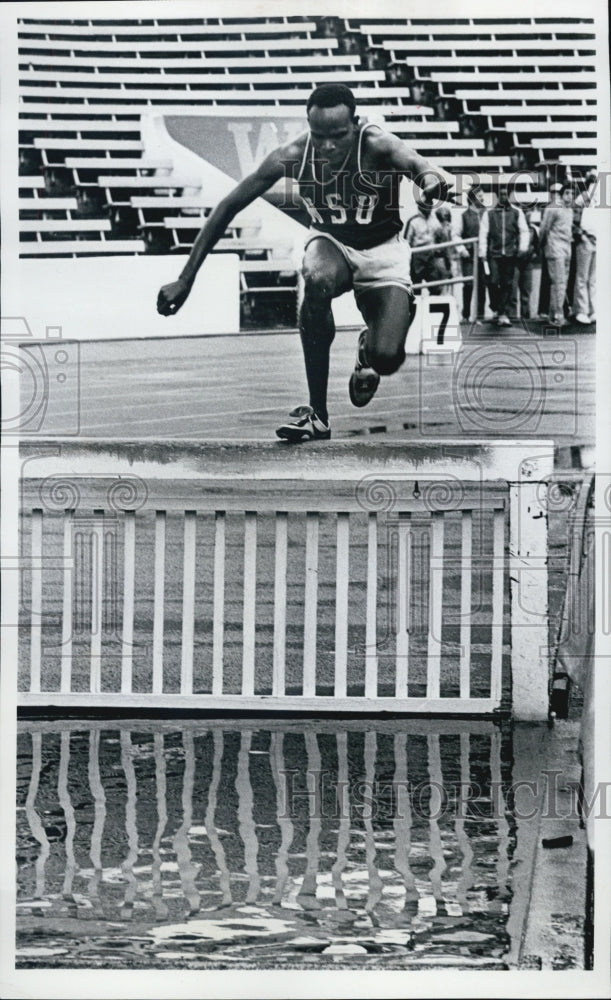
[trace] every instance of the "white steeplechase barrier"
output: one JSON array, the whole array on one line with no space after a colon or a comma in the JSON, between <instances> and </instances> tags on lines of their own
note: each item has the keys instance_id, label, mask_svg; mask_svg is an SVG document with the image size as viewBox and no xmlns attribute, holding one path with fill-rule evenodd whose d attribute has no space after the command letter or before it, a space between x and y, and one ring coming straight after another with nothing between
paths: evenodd
<instances>
[{"instance_id":1,"label":"white steeplechase barrier","mask_svg":"<svg viewBox=\"0 0 611 1000\"><path fill-rule=\"evenodd\" d=\"M304 713L377 712L488 715L504 709L518 719L544 719L548 713L547 481L553 470L553 444L546 441L439 441L434 444L333 442L296 448L256 442L175 442L69 440L23 443L20 706L35 709L299 711Z\"/></svg>"}]
</instances>

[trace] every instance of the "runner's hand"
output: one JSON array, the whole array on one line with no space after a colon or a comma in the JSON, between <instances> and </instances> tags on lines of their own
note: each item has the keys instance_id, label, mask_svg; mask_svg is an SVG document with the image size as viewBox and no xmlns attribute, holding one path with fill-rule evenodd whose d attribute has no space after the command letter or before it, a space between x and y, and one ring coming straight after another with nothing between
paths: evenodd
<instances>
[{"instance_id":1,"label":"runner's hand","mask_svg":"<svg viewBox=\"0 0 611 1000\"><path fill-rule=\"evenodd\" d=\"M173 315L179 310L186 300L191 290L191 285L182 279L178 280L162 287L159 292L157 302L157 310L161 315L168 316Z\"/></svg>"}]
</instances>

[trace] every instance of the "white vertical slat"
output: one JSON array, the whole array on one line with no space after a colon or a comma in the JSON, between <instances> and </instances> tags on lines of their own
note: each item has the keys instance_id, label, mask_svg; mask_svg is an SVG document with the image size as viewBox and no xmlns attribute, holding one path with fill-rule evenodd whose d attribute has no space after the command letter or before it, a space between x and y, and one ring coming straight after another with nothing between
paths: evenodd
<instances>
[{"instance_id":1,"label":"white vertical slat","mask_svg":"<svg viewBox=\"0 0 611 1000\"><path fill-rule=\"evenodd\" d=\"M31 638L30 689L31 693L39 693L41 689L41 631L42 609L42 519L43 513L41 509L33 509L31 520L31 625L30 632Z\"/></svg>"},{"instance_id":2,"label":"white vertical slat","mask_svg":"<svg viewBox=\"0 0 611 1000\"><path fill-rule=\"evenodd\" d=\"M431 535L429 581L429 618L427 664L427 697L437 699L440 695L441 636L442 622L443 576L444 511L434 511L431 516Z\"/></svg>"},{"instance_id":3,"label":"white vertical slat","mask_svg":"<svg viewBox=\"0 0 611 1000\"><path fill-rule=\"evenodd\" d=\"M254 695L255 675L255 641L256 609L256 567L257 545L257 517L256 512L246 510L244 525L244 578L243 615L243 652L242 675L242 695Z\"/></svg>"},{"instance_id":4,"label":"white vertical slat","mask_svg":"<svg viewBox=\"0 0 611 1000\"><path fill-rule=\"evenodd\" d=\"M288 539L288 514L284 512L277 512L275 518L275 562L273 666L272 695L281 696L285 693L286 646L287 569L288 557L287 543Z\"/></svg>"},{"instance_id":5,"label":"white vertical slat","mask_svg":"<svg viewBox=\"0 0 611 1000\"><path fill-rule=\"evenodd\" d=\"M73 565L73 510L65 510L63 522L64 529L63 538L63 589L62 622L61 667L60 688L61 693L69 693L71 688L72 656L73 621L72 617L73 583L74 570Z\"/></svg>"},{"instance_id":6,"label":"white vertical slat","mask_svg":"<svg viewBox=\"0 0 611 1000\"><path fill-rule=\"evenodd\" d=\"M101 693L102 626L103 620L104 568L104 513L101 509L94 512L94 522L91 534L91 551L92 557L91 570L92 574L91 583L91 646L90 669L90 693Z\"/></svg>"},{"instance_id":7,"label":"white vertical slat","mask_svg":"<svg viewBox=\"0 0 611 1000\"><path fill-rule=\"evenodd\" d=\"M402 513L400 519L398 529L397 603L396 669L395 684L395 697L407 698L408 686L409 620L411 561L411 519L409 513Z\"/></svg>"},{"instance_id":8,"label":"white vertical slat","mask_svg":"<svg viewBox=\"0 0 611 1000\"><path fill-rule=\"evenodd\" d=\"M473 522L471 509L462 512L461 525L461 586L460 667L460 698L470 698L471 625L472 579L473 564L472 557L472 526Z\"/></svg>"},{"instance_id":9,"label":"white vertical slat","mask_svg":"<svg viewBox=\"0 0 611 1000\"><path fill-rule=\"evenodd\" d=\"M196 530L196 511L185 511L184 520L183 594L181 658L181 694L191 694L193 690L193 662L194 628L195 584Z\"/></svg>"},{"instance_id":10,"label":"white vertical slat","mask_svg":"<svg viewBox=\"0 0 611 1000\"><path fill-rule=\"evenodd\" d=\"M121 693L130 693L132 689L133 645L134 610L135 580L135 511L126 511L124 517L124 548L123 599L122 632L121 687Z\"/></svg>"},{"instance_id":11,"label":"white vertical slat","mask_svg":"<svg viewBox=\"0 0 611 1000\"><path fill-rule=\"evenodd\" d=\"M319 514L313 511L306 514L305 578L304 611L304 632L303 693L304 697L314 697L316 690L316 663L317 627L318 569Z\"/></svg>"},{"instance_id":12,"label":"white vertical slat","mask_svg":"<svg viewBox=\"0 0 611 1000\"><path fill-rule=\"evenodd\" d=\"M213 588L213 659L212 694L217 695L222 694L223 682L224 611L225 573L225 511L217 511L215 517L214 577Z\"/></svg>"},{"instance_id":13,"label":"white vertical slat","mask_svg":"<svg viewBox=\"0 0 611 1000\"><path fill-rule=\"evenodd\" d=\"M348 593L349 571L349 513L338 513L336 528L336 609L335 632L335 678L334 691L335 697L347 697L347 656L348 634Z\"/></svg>"},{"instance_id":14,"label":"white vertical slat","mask_svg":"<svg viewBox=\"0 0 611 1000\"><path fill-rule=\"evenodd\" d=\"M166 521L166 511L158 510L155 514L155 545L154 568L154 601L153 624L153 660L152 693L157 694L162 693L163 687L163 654L164 620L165 561Z\"/></svg>"},{"instance_id":15,"label":"white vertical slat","mask_svg":"<svg viewBox=\"0 0 611 1000\"><path fill-rule=\"evenodd\" d=\"M502 691L502 657L503 635L503 592L504 570L504 537L505 521L503 509L494 510L493 543L492 611L492 636L490 698L500 702Z\"/></svg>"},{"instance_id":16,"label":"white vertical slat","mask_svg":"<svg viewBox=\"0 0 611 1000\"><path fill-rule=\"evenodd\" d=\"M378 666L377 647L377 518L376 512L370 512L368 516L367 582L366 597L366 627L365 698L377 697Z\"/></svg>"}]
</instances>

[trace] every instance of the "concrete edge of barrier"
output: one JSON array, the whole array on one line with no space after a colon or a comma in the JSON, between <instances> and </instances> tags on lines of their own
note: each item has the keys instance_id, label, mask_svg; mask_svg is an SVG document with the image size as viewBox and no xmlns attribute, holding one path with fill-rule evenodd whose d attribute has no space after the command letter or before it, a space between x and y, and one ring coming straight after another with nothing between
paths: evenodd
<instances>
[{"instance_id":1,"label":"concrete edge of barrier","mask_svg":"<svg viewBox=\"0 0 611 1000\"><path fill-rule=\"evenodd\" d=\"M464 480L540 481L551 475L554 465L554 443L550 440L471 440L449 439L431 443L396 440L315 442L293 447L282 442L235 440L219 442L195 440L168 441L66 437L67 438L21 440L19 451L24 479L63 474L86 476L133 474L155 478L199 478L360 480L368 476L406 477L429 474L438 479L443 475Z\"/></svg>"}]
</instances>

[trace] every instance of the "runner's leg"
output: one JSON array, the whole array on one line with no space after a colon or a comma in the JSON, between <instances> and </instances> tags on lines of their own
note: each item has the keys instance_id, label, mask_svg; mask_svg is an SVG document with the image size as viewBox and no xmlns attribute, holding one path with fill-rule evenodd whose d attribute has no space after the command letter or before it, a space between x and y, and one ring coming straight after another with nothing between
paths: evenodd
<instances>
[{"instance_id":1,"label":"runner's leg","mask_svg":"<svg viewBox=\"0 0 611 1000\"><path fill-rule=\"evenodd\" d=\"M369 289L358 296L358 305L367 325L364 348L367 363L382 376L392 374L398 370L405 358L404 346L407 334L415 313L415 302L413 294L398 285L390 285Z\"/></svg>"},{"instance_id":2,"label":"runner's leg","mask_svg":"<svg viewBox=\"0 0 611 1000\"><path fill-rule=\"evenodd\" d=\"M332 298L352 288L351 270L340 250L325 238L315 238L308 245L305 252L302 269L304 280L304 295L300 310L299 325L310 397L310 406L323 421L328 422L327 399L330 348L335 336L335 327L331 307Z\"/></svg>"}]
</instances>

